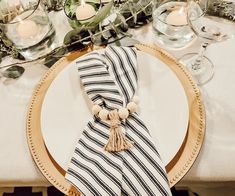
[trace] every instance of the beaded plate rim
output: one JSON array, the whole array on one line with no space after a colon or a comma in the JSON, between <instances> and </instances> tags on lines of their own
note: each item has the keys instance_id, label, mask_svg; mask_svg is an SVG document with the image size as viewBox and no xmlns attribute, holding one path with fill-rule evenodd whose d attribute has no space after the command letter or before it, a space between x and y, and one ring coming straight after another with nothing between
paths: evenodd
<instances>
[{"instance_id":1,"label":"beaded plate rim","mask_svg":"<svg viewBox=\"0 0 235 196\"><path fill-rule=\"evenodd\" d=\"M190 113L188 131L184 141L180 149L171 162L166 167L168 175L170 186L173 186L182 179L184 175L188 172L199 154L203 142L205 131L205 111L203 103L202 103L200 91L191 76L187 71L182 64L181 64L172 56L161 49L151 45L142 44L138 44L134 46L140 50L154 56L162 61L171 68L183 85L190 107ZM63 57L46 72L36 87L33 93L28 110L26 132L28 144L30 151L34 161L42 173L50 183L65 194L77 196L80 195L78 190L67 182L64 177L65 171L56 163L47 150L42 137L40 123L40 113L43 100L48 88L53 80L61 70L73 60L93 50L90 46L88 49L77 51L68 55L67 57Z\"/></svg>"}]
</instances>

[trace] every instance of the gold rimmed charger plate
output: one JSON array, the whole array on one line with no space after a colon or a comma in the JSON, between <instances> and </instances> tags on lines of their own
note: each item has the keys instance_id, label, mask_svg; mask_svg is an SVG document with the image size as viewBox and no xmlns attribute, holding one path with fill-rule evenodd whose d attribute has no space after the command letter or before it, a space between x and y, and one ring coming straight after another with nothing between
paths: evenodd
<instances>
[{"instance_id":1,"label":"gold rimmed charger plate","mask_svg":"<svg viewBox=\"0 0 235 196\"><path fill-rule=\"evenodd\" d=\"M170 184L171 187L175 185L188 171L193 164L201 148L203 141L205 130L205 112L201 97L200 91L188 72L185 69L177 60L159 48L142 44L138 44L134 46L140 50L154 56L159 59L171 68L183 85L188 100L189 110L189 122L187 134L178 152L172 160L166 167ZM93 50L90 46L88 49L82 51L78 51L67 56L59 60L52 68L47 71L35 89L31 100L27 118L27 135L28 143L33 159L40 170L50 183L67 195L72 195L76 196L80 194L77 189L67 182L64 177L65 176L65 172L55 161L48 151L44 142L40 125L40 119L41 107L47 90L52 82L61 70L62 70L73 60Z\"/></svg>"}]
</instances>

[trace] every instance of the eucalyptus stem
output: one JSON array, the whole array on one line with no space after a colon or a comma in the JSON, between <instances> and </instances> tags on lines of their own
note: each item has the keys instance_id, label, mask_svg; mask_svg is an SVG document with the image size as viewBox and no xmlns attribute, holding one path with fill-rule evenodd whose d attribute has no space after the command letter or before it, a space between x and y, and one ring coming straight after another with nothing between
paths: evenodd
<instances>
[{"instance_id":1,"label":"eucalyptus stem","mask_svg":"<svg viewBox=\"0 0 235 196\"><path fill-rule=\"evenodd\" d=\"M24 61L10 64L3 66L0 67L0 70L6 68L17 65L22 65L39 61L44 59L49 56L54 54L60 50L74 45L88 39L93 37L91 36L97 36L102 35L102 33L106 32L112 29L111 27L96 33L92 35L87 36L81 39L80 39L68 44L63 44L63 45L56 48L51 51L51 52L41 56L36 59ZM150 5L152 4L151 0L148 4L138 11L137 10L136 15L140 13ZM125 20L128 21L133 18L134 18L134 15L132 15ZM121 22L113 26L118 27L123 24L122 23L122 22ZM120 40L120 39L121 38L117 39ZM121 37L122 38L125 36Z\"/></svg>"}]
</instances>

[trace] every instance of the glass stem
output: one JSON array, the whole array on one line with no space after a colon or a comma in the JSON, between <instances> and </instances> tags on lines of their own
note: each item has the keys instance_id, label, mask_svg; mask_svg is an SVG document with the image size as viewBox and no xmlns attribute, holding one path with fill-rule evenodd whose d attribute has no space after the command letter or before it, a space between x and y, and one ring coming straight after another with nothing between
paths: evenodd
<instances>
[{"instance_id":1,"label":"glass stem","mask_svg":"<svg viewBox=\"0 0 235 196\"><path fill-rule=\"evenodd\" d=\"M209 44L210 43L203 43L201 46L200 50L195 60L192 64L192 69L196 71L200 69L202 64L204 55L207 48Z\"/></svg>"}]
</instances>

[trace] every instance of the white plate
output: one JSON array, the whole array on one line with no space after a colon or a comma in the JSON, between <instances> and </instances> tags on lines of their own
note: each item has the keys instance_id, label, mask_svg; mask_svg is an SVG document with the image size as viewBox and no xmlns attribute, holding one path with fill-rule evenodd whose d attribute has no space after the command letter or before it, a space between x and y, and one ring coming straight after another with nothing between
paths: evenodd
<instances>
[{"instance_id":1,"label":"white plate","mask_svg":"<svg viewBox=\"0 0 235 196\"><path fill-rule=\"evenodd\" d=\"M140 99L140 115L148 127L166 166L169 163L178 151L182 144L187 132L188 121L189 117L189 112L187 100L183 87L177 77L166 65L156 58L139 50L137 53L138 59L138 72L139 82L138 92ZM66 170L78 139L81 134L83 129L91 115L87 102L81 89L77 66L74 61L59 73L50 86L45 96L41 112L41 128L45 143L50 153L55 160L62 168Z\"/></svg>"}]
</instances>

